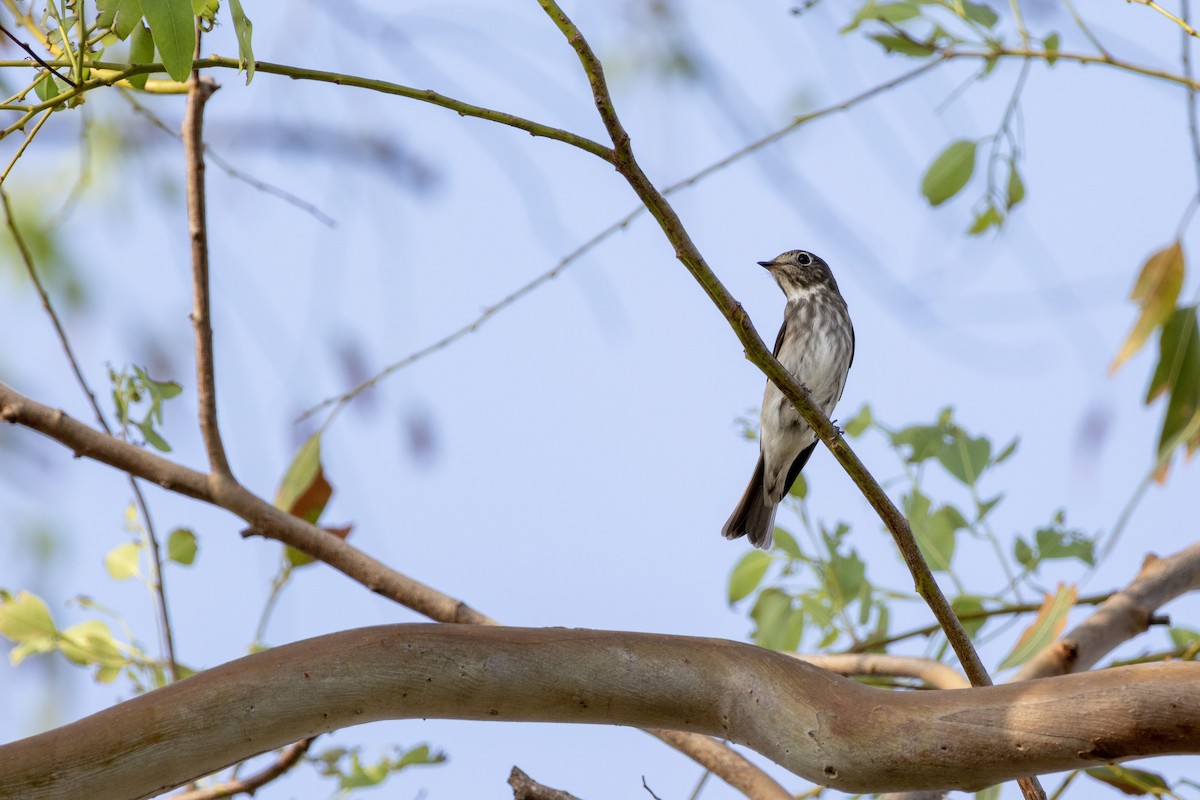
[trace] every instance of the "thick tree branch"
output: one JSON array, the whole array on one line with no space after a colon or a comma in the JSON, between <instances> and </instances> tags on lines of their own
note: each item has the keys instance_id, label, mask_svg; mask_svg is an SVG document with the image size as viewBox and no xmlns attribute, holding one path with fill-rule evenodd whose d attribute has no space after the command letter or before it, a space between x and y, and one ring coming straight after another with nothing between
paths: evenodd
<instances>
[{"instance_id":1,"label":"thick tree branch","mask_svg":"<svg viewBox=\"0 0 1200 800\"><path fill-rule=\"evenodd\" d=\"M1023 683L947 692L891 692L870 688L759 647L719 640L603 631L396 624L343 632L272 649L217 667L53 731L0 747L0 786L23 800L116 799L144 798L260 752L335 729L385 719L438 718L478 720L566 722L678 728L738 741L809 780L850 792L982 787L1023 775L1093 766L1141 756L1200 752L1200 663L1170 663L1118 668Z\"/></svg>"},{"instance_id":2,"label":"thick tree branch","mask_svg":"<svg viewBox=\"0 0 1200 800\"><path fill-rule=\"evenodd\" d=\"M315 557L368 588L438 622L495 625L495 621L465 603L390 568L329 533L273 507L232 480L213 486L207 476L93 429L63 413L29 399L0 382L0 419L34 429L70 448L78 456L87 457L155 483L170 490L226 509L250 524L249 533L274 539ZM700 736L670 731L646 731L687 754L747 796L756 800L787 800L790 796L780 785L734 750Z\"/></svg>"},{"instance_id":3,"label":"thick tree branch","mask_svg":"<svg viewBox=\"0 0 1200 800\"><path fill-rule=\"evenodd\" d=\"M1019 681L1083 671L1089 669L1108 653L1127 640L1146 631L1153 615L1166 603L1184 594L1200 589L1200 542L1166 559L1152 555L1147 556L1136 579L1125 588L1114 593L1081 623L1025 664L1011 680Z\"/></svg>"},{"instance_id":4,"label":"thick tree branch","mask_svg":"<svg viewBox=\"0 0 1200 800\"><path fill-rule=\"evenodd\" d=\"M507 782L513 790L514 800L580 800L567 792L548 787L535 781L523 771L514 765Z\"/></svg>"}]
</instances>

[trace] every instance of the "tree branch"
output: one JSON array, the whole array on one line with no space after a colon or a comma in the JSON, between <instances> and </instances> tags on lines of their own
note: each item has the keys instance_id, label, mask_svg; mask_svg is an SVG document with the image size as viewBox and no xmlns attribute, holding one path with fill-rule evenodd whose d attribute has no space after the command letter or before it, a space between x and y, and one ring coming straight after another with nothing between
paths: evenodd
<instances>
[{"instance_id":1,"label":"tree branch","mask_svg":"<svg viewBox=\"0 0 1200 800\"><path fill-rule=\"evenodd\" d=\"M811 401L806 390L776 359L758 334L745 310L732 296L708 266L670 204L649 179L636 161L629 138L616 113L605 80L602 66L583 36L554 0L537 0L543 9L559 28L576 52L591 85L596 107L614 145L615 165L657 221L676 251L676 255L726 318L745 348L747 358L764 372L795 406L817 435L829 448L865 496L892 535L914 579L916 589L930 607L946 634L973 685L989 685L991 681L983 664L924 560L906 519L822 412Z\"/></svg>"},{"instance_id":2,"label":"tree branch","mask_svg":"<svg viewBox=\"0 0 1200 800\"><path fill-rule=\"evenodd\" d=\"M602 631L431 625L391 625L342 632L283 646L216 667L53 731L0 747L0 786L25 800L86 796L93 800L143 798L261 752L334 729L385 719L438 718L478 720L567 722L679 728L738 741L811 781L849 792L958 788L977 789L1022 775L1094 766L1141 756L1200 752L1200 663L1170 663L1118 668L1024 683L948 692L884 692L753 646L710 639Z\"/></svg>"},{"instance_id":3,"label":"tree branch","mask_svg":"<svg viewBox=\"0 0 1200 800\"><path fill-rule=\"evenodd\" d=\"M223 782L210 786L172 795L168 800L219 800L239 794L254 795L257 790L284 775L300 762L316 738L310 737L294 743L283 750L274 762L252 776Z\"/></svg>"},{"instance_id":4,"label":"tree branch","mask_svg":"<svg viewBox=\"0 0 1200 800\"><path fill-rule=\"evenodd\" d=\"M578 800L580 799L566 792L548 787L535 781L518 767L514 766L507 781L513 791L514 800Z\"/></svg>"},{"instance_id":5,"label":"tree branch","mask_svg":"<svg viewBox=\"0 0 1200 800\"><path fill-rule=\"evenodd\" d=\"M317 527L277 509L235 482L212 486L207 476L93 429L63 413L29 399L0 382L0 419L35 430L67 446L78 456L87 457L155 483L168 490L224 508L242 518L251 526L245 535L261 535L289 545L333 567L369 589L438 622L489 625L498 623L465 603L398 572ZM734 787L755 800L787 800L791 796L780 785L733 750L696 735L650 730L646 731L697 760Z\"/></svg>"},{"instance_id":6,"label":"tree branch","mask_svg":"<svg viewBox=\"0 0 1200 800\"><path fill-rule=\"evenodd\" d=\"M1014 682L1084 671L1095 665L1102 657L1125 641L1146 631L1155 612L1163 605L1181 595L1200 589L1200 542L1166 559L1151 554L1147 556L1137 577L1126 588L1114 593L1094 610L1088 618L1025 664L1011 680Z\"/></svg>"},{"instance_id":7,"label":"tree branch","mask_svg":"<svg viewBox=\"0 0 1200 800\"><path fill-rule=\"evenodd\" d=\"M199 423L213 478L220 480L233 478L221 438L217 416L211 316L203 134L203 115L205 103L218 87L213 81L193 72L189 85L187 105L183 125L183 137L186 165L186 186L189 232L191 245L193 304L192 319L195 337Z\"/></svg>"}]
</instances>

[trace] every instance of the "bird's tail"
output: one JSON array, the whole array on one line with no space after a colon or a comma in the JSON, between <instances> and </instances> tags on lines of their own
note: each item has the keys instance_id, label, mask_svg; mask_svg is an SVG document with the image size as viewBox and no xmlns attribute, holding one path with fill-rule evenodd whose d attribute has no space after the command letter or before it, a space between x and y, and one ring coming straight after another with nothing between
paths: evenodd
<instances>
[{"instance_id":1,"label":"bird's tail","mask_svg":"<svg viewBox=\"0 0 1200 800\"><path fill-rule=\"evenodd\" d=\"M775 516L777 505L768 503L764 490L764 461L760 454L748 487L721 532L728 539L734 539L746 535L753 546L766 550L772 545Z\"/></svg>"}]
</instances>

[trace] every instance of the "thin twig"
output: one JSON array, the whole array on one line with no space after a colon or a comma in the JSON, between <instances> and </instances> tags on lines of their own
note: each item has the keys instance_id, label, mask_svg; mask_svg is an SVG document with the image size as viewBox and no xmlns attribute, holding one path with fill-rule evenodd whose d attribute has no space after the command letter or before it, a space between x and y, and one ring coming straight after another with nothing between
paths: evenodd
<instances>
[{"instance_id":1,"label":"thin twig","mask_svg":"<svg viewBox=\"0 0 1200 800\"><path fill-rule=\"evenodd\" d=\"M0 25L0 31L5 35L24 51L35 61L46 70L73 87L77 86L76 82L60 73L33 51L29 45L19 40L15 35L2 25Z\"/></svg>"},{"instance_id":2,"label":"thin twig","mask_svg":"<svg viewBox=\"0 0 1200 800\"><path fill-rule=\"evenodd\" d=\"M342 394L327 398L316 405L306 410L298 417L297 422L302 421L323 409L337 404L322 427L328 426L339 410L360 394L372 388L392 374L448 346L464 336L475 332L493 316L559 275L570 265L611 235L627 226L645 207L639 207L592 237L565 256L550 270L539 275L502 299L487 308L471 322L436 341L387 366L375 375Z\"/></svg>"},{"instance_id":3,"label":"thin twig","mask_svg":"<svg viewBox=\"0 0 1200 800\"><path fill-rule=\"evenodd\" d=\"M257 790L284 775L300 762L315 740L314 737L299 741L283 749L272 763L257 773L248 777L217 783L211 786L182 792L169 796L168 800L219 800L241 794L254 795Z\"/></svg>"},{"instance_id":4,"label":"thin twig","mask_svg":"<svg viewBox=\"0 0 1200 800\"><path fill-rule=\"evenodd\" d=\"M49 109L38 121L23 141L6 167L0 175L0 185L2 185L22 155L54 111Z\"/></svg>"},{"instance_id":5,"label":"thin twig","mask_svg":"<svg viewBox=\"0 0 1200 800\"><path fill-rule=\"evenodd\" d=\"M1195 37L1200 35L1186 20L1186 12L1183 18L1175 15L1161 6L1154 0L1127 0L1130 2L1143 5L1156 11L1179 26L1187 36Z\"/></svg>"},{"instance_id":6,"label":"thin twig","mask_svg":"<svg viewBox=\"0 0 1200 800\"><path fill-rule=\"evenodd\" d=\"M1110 57L1110 53L1103 45L1093 33L1075 7L1073 0L1064 0L1064 3L1077 26L1084 35L1098 51L1102 55L1107 58Z\"/></svg>"},{"instance_id":7,"label":"thin twig","mask_svg":"<svg viewBox=\"0 0 1200 800\"><path fill-rule=\"evenodd\" d=\"M206 159L215 165L233 179L241 181L258 190L274 196L312 216L320 223L332 228L337 227L337 221L316 206L282 188L258 179L236 168L227 160L214 151L210 145L206 143L204 149ZM150 110L138 102L131 92L122 90L121 93L136 113L142 116L155 127L173 138L182 139L181 133L172 129Z\"/></svg>"},{"instance_id":8,"label":"thin twig","mask_svg":"<svg viewBox=\"0 0 1200 800\"><path fill-rule=\"evenodd\" d=\"M305 410L298 418L299 422L332 405L343 406L387 377L444 348L468 334L475 332L495 314L505 309L543 284L556 277L582 256L617 232L624 229L648 209L645 205L638 205L620 219L603 229L565 256L551 269L523 285L499 301L487 307L472 321L440 339L385 367L373 376L340 395L332 396ZM882 93L909 81L928 71L941 62L935 59L923 65L870 88L846 100L797 117L787 125L741 148L662 190L665 197L698 183L702 180L784 137L804 124L840 111L845 111ZM334 410L323 425L328 426L338 410Z\"/></svg>"},{"instance_id":9,"label":"thin twig","mask_svg":"<svg viewBox=\"0 0 1200 800\"><path fill-rule=\"evenodd\" d=\"M1186 91L1186 107L1190 138L1193 151L1193 166L1196 172L1197 186L1197 198L1200 198L1200 125L1197 112L1197 92L1195 86L1187 86ZM1190 54L1192 37L1185 32L1181 38L1181 65L1185 76L1189 79L1194 78ZM1181 236L1197 206L1193 201L1188 205L1179 227ZM1182 0L1181 11L1184 21L1190 18L1190 0Z\"/></svg>"},{"instance_id":10,"label":"thin twig","mask_svg":"<svg viewBox=\"0 0 1200 800\"><path fill-rule=\"evenodd\" d=\"M192 314L195 336L199 423L213 476L219 478L232 477L221 438L217 416L210 295L204 177L203 139L202 134L204 104L218 86L195 70L191 78L183 128L186 165L188 218L191 247L194 304Z\"/></svg>"},{"instance_id":11,"label":"thin twig","mask_svg":"<svg viewBox=\"0 0 1200 800\"><path fill-rule=\"evenodd\" d=\"M3 208L7 226L13 238L27 273L55 330L57 336L78 384L85 395L98 423L108 436L113 435L94 393L84 375L61 320L54 307L48 292L41 281L30 251L19 229L6 192L0 187L0 204ZM163 654L173 681L180 679L163 579L161 554L155 528L137 478L127 473L127 478L146 528L152 572L151 579L151 592L155 596L158 626Z\"/></svg>"}]
</instances>

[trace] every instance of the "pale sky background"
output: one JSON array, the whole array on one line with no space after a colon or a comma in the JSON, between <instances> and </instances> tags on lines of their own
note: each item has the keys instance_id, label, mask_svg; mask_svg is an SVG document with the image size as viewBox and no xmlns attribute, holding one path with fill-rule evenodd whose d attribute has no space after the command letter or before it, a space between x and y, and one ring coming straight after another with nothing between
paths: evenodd
<instances>
[{"instance_id":1,"label":"pale sky background","mask_svg":"<svg viewBox=\"0 0 1200 800\"><path fill-rule=\"evenodd\" d=\"M954 62L850 112L823 119L671 198L694 240L769 343L779 325L783 295L755 262L792 248L812 249L831 263L856 322L857 356L838 415L844 422L866 401L889 426L933 421L946 405L970 432L1021 442L1017 455L982 483L984 494L1006 493L993 523L1006 542L1066 509L1068 524L1091 533L1109 530L1151 465L1162 409L1141 406L1154 355L1150 347L1112 378L1106 367L1135 318L1126 296L1145 257L1170 242L1196 183L1181 88L1101 67L1034 64L1020 105L1028 196L1001 235L963 236L983 187L979 175L958 199L932 211L917 190L925 168L950 140L992 135L1020 70L1014 60L952 100L979 65ZM325 437L326 469L337 491L325 520L355 523L354 545L507 624L632 630L744 639L751 630L745 606L727 607L725 581L747 546L718 535L755 462L735 420L758 407L764 379L648 217L642 217L472 335L394 376L343 414ZM633 208L637 200L612 168L570 147L408 100L259 73L250 86L226 71L206 116L209 142L241 171L309 200L339 222L334 229L210 166L208 183L220 416L235 474L269 498L308 427L293 422L300 410L349 386L345 352L372 372L456 330ZM644 169L662 187L785 125L795 114L845 99L916 65L854 35L836 35L856 5L826 1L796 17L790 4L681 3L683 24L669 31L647 25L640 1L565 5L604 60L619 110ZM166 409L165 434L183 464L205 463L196 425L181 147L119 101L94 93L86 108L130 147L94 149L88 194L58 232L89 299L66 320L91 385L107 398L106 365L143 364L186 388ZM495 107L603 140L575 55L534 2L247 5L258 59L383 78ZM82 593L121 613L149 647L158 641L145 589L104 574L103 554L129 538L121 523L130 492L122 476L27 432L0 429L0 587L40 593L63 627L88 617L66 601ZM368 797L505 797L510 766L583 798L646 797L641 778L664 800L688 798L702 770L636 730L423 721L379 723L322 738L314 749L363 743L365 759L425 741L449 754L449 764L401 773ZM279 544L239 538L240 520L150 487L148 495L160 531L187 524L201 537L196 565L167 572L180 660L199 669L244 655L278 562ZM0 740L9 740L92 713L129 694L127 683L102 686L56 657L0 666ZM8 276L0 301L0 377L22 392L92 421L30 286ZM302 571L284 595L266 637L276 645L351 627L418 618L319 565ZM1167 486L1150 488L1114 552L1083 588L1092 593L1128 583L1145 553L1173 554L1195 538L1197 466L1177 465ZM806 468L814 517L846 522L876 584L906 591L911 585L877 520L835 461L821 449ZM58 114L9 179L14 202L60 207L77 172L78 113ZM1179 29L1149 9L1129 4L1081 4L1106 46L1135 62L1178 71ZM660 57L673 34L704 58L707 82L660 76L645 60ZM964 581L981 593L1001 585L987 543L963 541L957 559ZM1057 3L1025 8L1034 33L1060 32L1063 51L1091 50ZM333 786L301 768L258 794L263 798L325 798ZM876 433L851 444L881 480L902 470ZM143 99L172 129L182 120L182 98ZM1189 597L1165 609L1178 624L1195 626L1200 603ZM931 620L921 604L898 605L894 630ZM1011 649L1020 625L983 649L990 667ZM1079 579L1083 569L1071 563L1041 573L1046 585ZM209 52L236 53L229 24L208 39ZM1180 759L1145 764L1178 777L1197 763ZM1164 647L1163 632L1134 641L1125 655ZM706 800L738 796L715 779L702 792ZM412 426L429 435L429 449L413 453ZM955 486L933 480L942 499L964 500ZM809 785L770 766L792 792ZM384 161L371 144L396 148L401 158Z\"/></svg>"}]
</instances>

